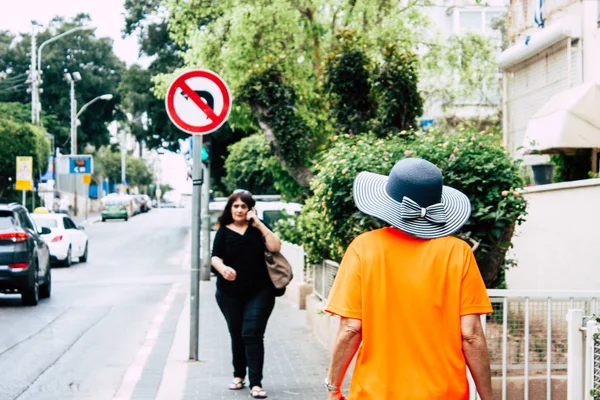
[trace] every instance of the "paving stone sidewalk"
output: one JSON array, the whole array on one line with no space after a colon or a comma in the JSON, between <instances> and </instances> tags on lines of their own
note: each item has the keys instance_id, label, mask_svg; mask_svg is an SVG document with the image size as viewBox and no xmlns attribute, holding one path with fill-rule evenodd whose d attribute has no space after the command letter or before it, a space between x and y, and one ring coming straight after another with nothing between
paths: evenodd
<instances>
[{"instance_id":1,"label":"paving stone sidewalk","mask_svg":"<svg viewBox=\"0 0 600 400\"><path fill-rule=\"evenodd\" d=\"M265 363L263 385L271 400L299 400L326 399L326 392L324 382L329 362L329 354L317 341L306 325L306 311L296 309L279 297L269 322L265 338ZM215 284L214 280L210 282L202 282L201 290L200 345L199 362L189 364L184 399L189 400L220 399L244 399L251 398L247 389L232 392L226 388L232 377L230 341L225 321L214 299Z\"/></svg>"}]
</instances>

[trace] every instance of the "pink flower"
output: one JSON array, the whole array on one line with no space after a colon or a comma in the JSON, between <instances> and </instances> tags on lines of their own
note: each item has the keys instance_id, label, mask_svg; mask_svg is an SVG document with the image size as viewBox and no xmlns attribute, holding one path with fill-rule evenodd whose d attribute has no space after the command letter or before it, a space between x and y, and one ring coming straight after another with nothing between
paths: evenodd
<instances>
[{"instance_id":1,"label":"pink flower","mask_svg":"<svg viewBox=\"0 0 600 400\"><path fill-rule=\"evenodd\" d=\"M409 157L412 153L413 152L409 150L405 150L404 155L405 157Z\"/></svg>"},{"instance_id":2,"label":"pink flower","mask_svg":"<svg viewBox=\"0 0 600 400\"><path fill-rule=\"evenodd\" d=\"M456 157L454 153L453 153L449 156L450 160L454 160Z\"/></svg>"}]
</instances>

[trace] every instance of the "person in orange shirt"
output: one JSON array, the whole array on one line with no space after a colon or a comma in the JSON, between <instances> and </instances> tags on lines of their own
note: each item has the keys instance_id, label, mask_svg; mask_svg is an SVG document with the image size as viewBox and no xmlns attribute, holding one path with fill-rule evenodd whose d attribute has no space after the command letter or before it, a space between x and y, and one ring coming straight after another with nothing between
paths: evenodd
<instances>
[{"instance_id":1,"label":"person in orange shirt","mask_svg":"<svg viewBox=\"0 0 600 400\"><path fill-rule=\"evenodd\" d=\"M442 172L433 164L423 159L409 158L397 162L388 177L363 171L355 178L353 196L359 210L382 220L391 226L362 234L355 238L345 253L324 310L341 317L328 374L325 380L329 400L346 399L340 388L350 363L358 350L348 400L468 400L470 395L467 377L467 365L471 373L481 400L492 400L491 372L487 346L479 315L492 313L492 308L472 250L466 242L451 235L467 222L471 211L470 202L464 194L443 184Z\"/></svg>"}]
</instances>

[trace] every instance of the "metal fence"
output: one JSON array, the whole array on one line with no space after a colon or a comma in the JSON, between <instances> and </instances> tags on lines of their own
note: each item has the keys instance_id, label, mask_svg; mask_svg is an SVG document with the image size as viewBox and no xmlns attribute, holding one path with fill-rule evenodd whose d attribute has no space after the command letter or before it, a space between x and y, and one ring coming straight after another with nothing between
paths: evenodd
<instances>
[{"instance_id":1,"label":"metal fence","mask_svg":"<svg viewBox=\"0 0 600 400\"><path fill-rule=\"evenodd\" d=\"M324 260L322 263L313 265L313 286L314 284L313 292L319 299L325 302L329 294L339 267L339 264L330 260Z\"/></svg>"},{"instance_id":2,"label":"metal fence","mask_svg":"<svg viewBox=\"0 0 600 400\"><path fill-rule=\"evenodd\" d=\"M596 316L600 291L542 291L498 290L494 289L487 292L495 312L481 318L485 328L493 376L501 380L501 399L508 399L508 380L520 382L517 386L522 387L519 397L525 400L534 399L551 399L553 378L566 379L569 366L569 328L566 317L569 310L574 308L581 309L583 314ZM312 267L314 294L325 303L340 264L327 260ZM598 396L593 398L600 400L600 345L596 345L595 380L592 388L598 387ZM530 391L530 379L545 379L545 393ZM476 390L471 390L473 400L477 398Z\"/></svg>"},{"instance_id":3,"label":"metal fence","mask_svg":"<svg viewBox=\"0 0 600 400\"><path fill-rule=\"evenodd\" d=\"M487 290L495 312L485 318L485 327L492 367L492 374L502 378L502 399L507 400L508 378L523 381L522 399L552 399L552 377L566 376L568 368L569 332L566 316L570 308L579 308L588 315L595 314L600 291L532 291L510 290ZM538 393L534 396L529 393L530 379L545 375L546 385L545 395Z\"/></svg>"}]
</instances>

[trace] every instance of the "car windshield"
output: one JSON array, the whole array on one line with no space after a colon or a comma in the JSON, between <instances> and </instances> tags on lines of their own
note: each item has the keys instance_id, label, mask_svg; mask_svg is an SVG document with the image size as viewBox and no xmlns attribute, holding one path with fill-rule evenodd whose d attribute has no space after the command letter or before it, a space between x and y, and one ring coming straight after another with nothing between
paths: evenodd
<instances>
[{"instance_id":1,"label":"car windshield","mask_svg":"<svg viewBox=\"0 0 600 400\"><path fill-rule=\"evenodd\" d=\"M58 221L53 219L36 217L37 216L32 216L36 224L40 227L54 228L58 227Z\"/></svg>"},{"instance_id":2,"label":"car windshield","mask_svg":"<svg viewBox=\"0 0 600 400\"><path fill-rule=\"evenodd\" d=\"M15 220L12 212L8 211L0 211L0 230L4 229L8 229L14 227L15 223Z\"/></svg>"},{"instance_id":3,"label":"car windshield","mask_svg":"<svg viewBox=\"0 0 600 400\"><path fill-rule=\"evenodd\" d=\"M124 200L120 199L108 199L103 201L105 205L114 206L119 206L123 204L124 204Z\"/></svg>"}]
</instances>

